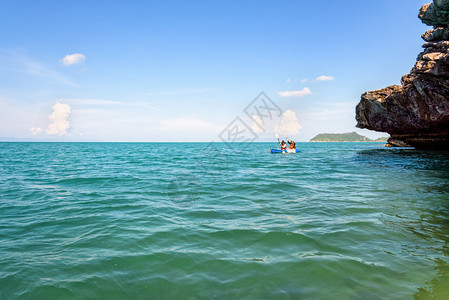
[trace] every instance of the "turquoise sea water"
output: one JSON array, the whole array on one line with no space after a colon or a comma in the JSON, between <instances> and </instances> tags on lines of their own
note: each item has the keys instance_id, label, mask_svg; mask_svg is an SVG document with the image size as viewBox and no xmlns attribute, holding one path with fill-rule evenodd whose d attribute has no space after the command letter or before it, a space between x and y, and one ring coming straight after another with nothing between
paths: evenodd
<instances>
[{"instance_id":1,"label":"turquoise sea water","mask_svg":"<svg viewBox=\"0 0 449 300\"><path fill-rule=\"evenodd\" d=\"M225 144L189 143L0 143L0 299L92 299L414 299L449 299L449 153L385 148L376 143L298 143L302 152L297 154L270 154L267 148L276 144L255 143L245 148L231 149Z\"/></svg>"}]
</instances>

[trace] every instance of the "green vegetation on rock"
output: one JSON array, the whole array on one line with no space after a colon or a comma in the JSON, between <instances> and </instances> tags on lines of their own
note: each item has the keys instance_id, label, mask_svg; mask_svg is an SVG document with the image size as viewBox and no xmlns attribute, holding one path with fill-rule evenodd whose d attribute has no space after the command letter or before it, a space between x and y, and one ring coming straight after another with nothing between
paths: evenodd
<instances>
[{"instance_id":1,"label":"green vegetation on rock","mask_svg":"<svg viewBox=\"0 0 449 300\"><path fill-rule=\"evenodd\" d=\"M310 140L310 142L386 142L388 138L386 137L379 138L375 140L372 140L364 136L360 135L355 132L350 132L352 133L327 133L319 134Z\"/></svg>"}]
</instances>

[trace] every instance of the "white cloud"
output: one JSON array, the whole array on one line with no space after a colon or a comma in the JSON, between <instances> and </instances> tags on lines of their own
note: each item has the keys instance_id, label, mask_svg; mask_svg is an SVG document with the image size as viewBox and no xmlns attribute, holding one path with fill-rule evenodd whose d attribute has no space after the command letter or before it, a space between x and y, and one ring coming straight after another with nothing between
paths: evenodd
<instances>
[{"instance_id":1,"label":"white cloud","mask_svg":"<svg viewBox=\"0 0 449 300\"><path fill-rule=\"evenodd\" d=\"M213 124L199 119L186 117L182 117L180 118L176 118L172 119L162 120L158 129L164 131L204 131L214 131L218 128Z\"/></svg>"},{"instance_id":2,"label":"white cloud","mask_svg":"<svg viewBox=\"0 0 449 300\"><path fill-rule=\"evenodd\" d=\"M289 78L288 77L287 82L291 82L291 79Z\"/></svg>"},{"instance_id":3,"label":"white cloud","mask_svg":"<svg viewBox=\"0 0 449 300\"><path fill-rule=\"evenodd\" d=\"M311 90L307 87L306 87L301 90L295 91L282 91L278 92L279 96L283 98L286 97L303 97L307 95L312 94Z\"/></svg>"},{"instance_id":4,"label":"white cloud","mask_svg":"<svg viewBox=\"0 0 449 300\"><path fill-rule=\"evenodd\" d=\"M275 131L286 135L293 135L298 134L300 130L302 127L299 123L295 112L291 110L286 110L282 115L281 124L275 127Z\"/></svg>"},{"instance_id":5,"label":"white cloud","mask_svg":"<svg viewBox=\"0 0 449 300\"><path fill-rule=\"evenodd\" d=\"M38 127L37 128L33 127L29 129L31 130L30 131L32 135L36 135L42 132L42 128Z\"/></svg>"},{"instance_id":6,"label":"white cloud","mask_svg":"<svg viewBox=\"0 0 449 300\"><path fill-rule=\"evenodd\" d=\"M309 80L305 79L303 79L299 81L301 82L299 83L305 83Z\"/></svg>"},{"instance_id":7,"label":"white cloud","mask_svg":"<svg viewBox=\"0 0 449 300\"><path fill-rule=\"evenodd\" d=\"M69 119L71 110L71 108L68 104L64 104L57 102L53 107L53 113L49 117L51 122L45 132L50 135L59 135L61 136L67 134L67 130L70 129L70 123Z\"/></svg>"},{"instance_id":8,"label":"white cloud","mask_svg":"<svg viewBox=\"0 0 449 300\"><path fill-rule=\"evenodd\" d=\"M335 79L335 77L323 75L318 77L315 79L318 81L330 81Z\"/></svg>"},{"instance_id":9,"label":"white cloud","mask_svg":"<svg viewBox=\"0 0 449 300\"><path fill-rule=\"evenodd\" d=\"M85 60L85 55L77 53L73 54L70 54L61 59L62 64L66 65L64 66L69 66L74 64L78 64L84 62Z\"/></svg>"}]
</instances>

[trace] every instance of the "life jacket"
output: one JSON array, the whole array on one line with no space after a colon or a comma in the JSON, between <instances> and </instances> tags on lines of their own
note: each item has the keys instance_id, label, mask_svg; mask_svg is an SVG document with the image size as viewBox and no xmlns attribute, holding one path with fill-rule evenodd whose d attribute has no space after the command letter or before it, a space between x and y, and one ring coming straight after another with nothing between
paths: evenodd
<instances>
[{"instance_id":1,"label":"life jacket","mask_svg":"<svg viewBox=\"0 0 449 300\"><path fill-rule=\"evenodd\" d=\"M281 145L281 149L284 150L288 149L287 148L287 146L288 145L285 144Z\"/></svg>"}]
</instances>

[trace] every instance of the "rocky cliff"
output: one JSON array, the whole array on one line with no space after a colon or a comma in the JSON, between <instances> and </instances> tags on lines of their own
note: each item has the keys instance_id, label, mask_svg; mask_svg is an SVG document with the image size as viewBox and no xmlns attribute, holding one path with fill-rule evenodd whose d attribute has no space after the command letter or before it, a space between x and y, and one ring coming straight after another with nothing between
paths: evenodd
<instances>
[{"instance_id":1,"label":"rocky cliff","mask_svg":"<svg viewBox=\"0 0 449 300\"><path fill-rule=\"evenodd\" d=\"M388 142L394 146L405 146L409 145L421 149L449 149L449 0L434 0L433 3L424 5L420 10L419 18L426 24L434 27L421 36L426 41L423 45L424 51L419 54L416 62L410 73L402 77L401 84L392 86L362 94L361 99L356 108L357 127L389 133L391 137Z\"/></svg>"}]
</instances>

